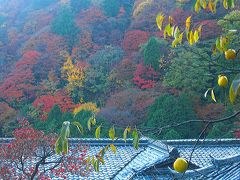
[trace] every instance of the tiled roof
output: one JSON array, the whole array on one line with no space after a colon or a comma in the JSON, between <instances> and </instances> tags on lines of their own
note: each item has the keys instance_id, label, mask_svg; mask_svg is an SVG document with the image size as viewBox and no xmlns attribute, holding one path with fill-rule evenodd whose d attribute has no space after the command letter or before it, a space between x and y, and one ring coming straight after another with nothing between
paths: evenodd
<instances>
[{"instance_id":1,"label":"tiled roof","mask_svg":"<svg viewBox=\"0 0 240 180\"><path fill-rule=\"evenodd\" d=\"M169 168L173 165L168 163L168 169L160 164L156 164L151 168L136 175L135 179L182 179L202 179L231 180L240 180L240 140L234 139L223 139L221 140L204 140L200 141L197 147L192 155L191 161L192 165L190 167L191 170L186 171L184 175L176 172ZM161 142L177 149L180 154L180 156L185 158L188 160L193 148L194 144L196 140L170 140Z\"/></svg>"},{"instance_id":2,"label":"tiled roof","mask_svg":"<svg viewBox=\"0 0 240 180\"><path fill-rule=\"evenodd\" d=\"M115 155L110 151L106 153L104 165L100 165L100 173L92 172L87 178L70 175L68 175L68 179L105 179L123 180L132 179L170 179L179 178L181 179L182 175L170 170L169 167L171 167L174 161L179 155L188 159L193 146L196 140L159 141L154 141L150 139L141 139L138 151L133 148L131 140L126 143L122 140L118 140L113 143L117 146L117 152ZM231 139L227 140L209 140L201 141L193 155L190 168L184 175L184 179L234 179L240 179L240 140ZM90 146L89 153L91 155L97 154L101 148L108 144L113 142L108 139L102 139L98 140L94 139L71 139L72 144L87 144ZM0 143L4 143L4 140L0 138ZM7 143L9 140L5 140Z\"/></svg>"}]
</instances>

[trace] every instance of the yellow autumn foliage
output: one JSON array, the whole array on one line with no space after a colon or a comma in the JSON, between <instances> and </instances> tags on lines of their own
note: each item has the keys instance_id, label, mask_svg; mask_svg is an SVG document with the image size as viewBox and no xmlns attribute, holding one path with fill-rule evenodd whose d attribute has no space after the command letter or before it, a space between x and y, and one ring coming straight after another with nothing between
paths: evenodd
<instances>
[{"instance_id":1,"label":"yellow autumn foliage","mask_svg":"<svg viewBox=\"0 0 240 180\"><path fill-rule=\"evenodd\" d=\"M153 0L145 0L143 1L137 5L135 7L133 13L133 17L137 17L140 13L141 15L141 13L147 6L151 5L152 1Z\"/></svg>"},{"instance_id":2,"label":"yellow autumn foliage","mask_svg":"<svg viewBox=\"0 0 240 180\"><path fill-rule=\"evenodd\" d=\"M76 115L81 111L90 111L96 114L96 112L97 114L100 110L95 103L89 102L87 103L81 104L81 105L77 107L73 110L73 114Z\"/></svg>"},{"instance_id":3,"label":"yellow autumn foliage","mask_svg":"<svg viewBox=\"0 0 240 180\"><path fill-rule=\"evenodd\" d=\"M63 78L64 78L68 81L68 85L67 89L70 91L75 87L83 87L83 85L85 78L85 71L84 67L78 66L73 64L72 59L69 55L67 58L67 59L62 68L62 74Z\"/></svg>"}]
</instances>

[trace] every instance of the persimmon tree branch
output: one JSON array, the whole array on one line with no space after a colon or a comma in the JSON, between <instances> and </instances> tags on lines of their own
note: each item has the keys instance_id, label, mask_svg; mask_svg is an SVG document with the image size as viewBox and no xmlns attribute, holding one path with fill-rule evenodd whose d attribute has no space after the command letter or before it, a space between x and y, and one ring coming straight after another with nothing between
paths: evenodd
<instances>
[{"instance_id":1,"label":"persimmon tree branch","mask_svg":"<svg viewBox=\"0 0 240 180\"><path fill-rule=\"evenodd\" d=\"M160 132L165 129L174 128L172 127L177 127L192 123L197 123L195 122L202 123L207 123L212 124L226 121L236 117L239 115L240 115L240 110L231 115L227 117L219 119L213 120L192 120L184 121L180 123L171 124L164 126L163 126L159 128L154 127L146 128L140 128L142 132L146 132L156 130L159 132Z\"/></svg>"}]
</instances>

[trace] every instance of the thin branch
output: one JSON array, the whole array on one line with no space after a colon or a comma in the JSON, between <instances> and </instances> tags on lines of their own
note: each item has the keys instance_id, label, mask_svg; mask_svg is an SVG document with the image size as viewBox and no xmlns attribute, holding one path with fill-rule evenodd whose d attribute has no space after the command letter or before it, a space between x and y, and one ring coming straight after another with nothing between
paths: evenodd
<instances>
[{"instance_id":1,"label":"thin branch","mask_svg":"<svg viewBox=\"0 0 240 180\"><path fill-rule=\"evenodd\" d=\"M210 123L209 121L203 130L202 130L197 140L194 145L189 158L188 160L188 164L190 164L194 151L195 151L198 144L202 136L206 131L210 124ZM182 180L184 176L186 171L185 171L182 176Z\"/></svg>"},{"instance_id":2,"label":"thin branch","mask_svg":"<svg viewBox=\"0 0 240 180\"><path fill-rule=\"evenodd\" d=\"M152 127L154 128L145 128L141 130L144 131L149 131L158 129L156 130L161 131L164 129L168 129L174 127L176 127L184 125L191 123L194 123L199 122L212 124L226 121L236 117L236 116L240 115L240 110L230 116L223 118L215 120L190 120L179 123L168 125L158 128Z\"/></svg>"}]
</instances>

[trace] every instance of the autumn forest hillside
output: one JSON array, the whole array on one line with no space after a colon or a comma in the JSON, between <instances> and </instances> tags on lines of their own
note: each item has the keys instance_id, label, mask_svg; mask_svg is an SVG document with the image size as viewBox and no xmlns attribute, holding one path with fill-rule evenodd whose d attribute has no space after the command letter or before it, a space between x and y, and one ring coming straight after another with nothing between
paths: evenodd
<instances>
[{"instance_id":1,"label":"autumn forest hillside","mask_svg":"<svg viewBox=\"0 0 240 180\"><path fill-rule=\"evenodd\" d=\"M103 127L101 136L107 136L109 127L114 125L117 134L123 128L129 126L138 126L147 135L154 138L168 139L189 138L196 138L205 123L193 123L182 126L164 129L161 133L150 129L194 119L212 120L232 115L239 107L239 101L232 105L226 100L225 89L218 86L217 77L222 74L227 75L230 81L235 77L227 72L227 68L240 68L240 62L233 63L223 57L212 54L212 45L220 35L229 33L226 29L240 29L240 22L230 20L240 18L239 4L236 4L235 11L229 11L219 6L216 14L212 14L208 9L201 13L196 14L193 9L195 0L181 0L0 0L0 137L10 137L14 129L18 127L18 122L25 118L37 129L50 133L59 133L63 121L79 121L87 130L87 121L92 113L96 114L97 123ZM159 12L174 18L174 24L184 27L186 18L192 15L195 26L202 25L202 32L199 42L192 46L184 43L176 48L172 47L170 39L164 39L164 34L159 29L156 23L156 17ZM239 128L239 119L235 118L228 121L220 122L209 127L206 133L207 138L221 138L240 137ZM229 45L233 48L240 47L240 31L233 35L234 41ZM203 97L206 90L213 86L215 90L216 102L212 101L211 96ZM93 132L86 131L83 137L92 137ZM76 129L71 132L73 137L80 137Z\"/></svg>"}]
</instances>

